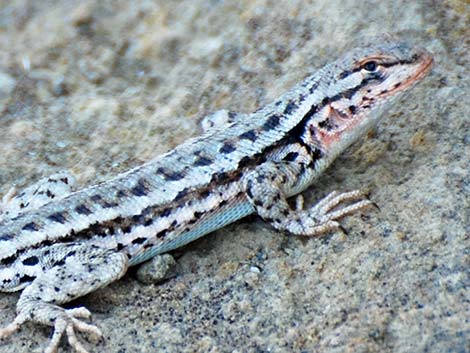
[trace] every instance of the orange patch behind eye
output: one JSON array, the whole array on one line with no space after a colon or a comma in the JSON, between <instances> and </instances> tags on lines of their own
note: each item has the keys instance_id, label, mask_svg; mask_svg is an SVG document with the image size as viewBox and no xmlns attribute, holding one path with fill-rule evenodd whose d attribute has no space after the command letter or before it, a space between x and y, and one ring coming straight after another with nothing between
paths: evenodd
<instances>
[{"instance_id":1,"label":"orange patch behind eye","mask_svg":"<svg viewBox=\"0 0 470 353\"><path fill-rule=\"evenodd\" d=\"M335 142L340 138L342 133L347 127L349 125L348 121L353 117L350 111L344 112L338 108L335 108L332 104L328 104L325 108L326 110L324 115L325 117L322 121L318 123L316 130L316 138L321 141L323 145L327 147Z\"/></svg>"}]
</instances>

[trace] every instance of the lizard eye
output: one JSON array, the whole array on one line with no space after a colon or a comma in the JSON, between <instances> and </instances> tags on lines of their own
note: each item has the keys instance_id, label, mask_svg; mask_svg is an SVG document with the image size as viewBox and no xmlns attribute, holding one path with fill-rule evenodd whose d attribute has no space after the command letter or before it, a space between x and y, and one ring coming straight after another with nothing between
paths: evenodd
<instances>
[{"instance_id":1,"label":"lizard eye","mask_svg":"<svg viewBox=\"0 0 470 353\"><path fill-rule=\"evenodd\" d=\"M378 63L375 61L373 60L365 62L362 66L362 69L366 70L364 71L372 72L376 71L378 67Z\"/></svg>"}]
</instances>

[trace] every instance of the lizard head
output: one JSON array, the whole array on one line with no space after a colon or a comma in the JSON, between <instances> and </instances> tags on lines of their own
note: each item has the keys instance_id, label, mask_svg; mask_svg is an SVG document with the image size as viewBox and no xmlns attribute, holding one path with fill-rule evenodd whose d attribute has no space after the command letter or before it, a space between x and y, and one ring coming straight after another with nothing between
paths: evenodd
<instances>
[{"instance_id":1,"label":"lizard head","mask_svg":"<svg viewBox=\"0 0 470 353\"><path fill-rule=\"evenodd\" d=\"M393 101L409 88L422 79L429 71L433 63L432 55L425 50L402 42L394 42L383 38L373 44L356 49L321 70L325 77L333 77L327 83L319 87L324 97L316 107L316 112L307 124L303 137L305 142L315 144L328 151L333 156L337 155L377 123L384 110L389 107Z\"/></svg>"}]
</instances>

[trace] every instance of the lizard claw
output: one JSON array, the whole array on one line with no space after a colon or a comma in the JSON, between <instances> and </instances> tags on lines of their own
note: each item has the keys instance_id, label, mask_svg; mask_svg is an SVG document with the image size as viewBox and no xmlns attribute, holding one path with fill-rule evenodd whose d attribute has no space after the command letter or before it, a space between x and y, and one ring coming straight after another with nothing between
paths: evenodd
<instances>
[{"instance_id":1,"label":"lizard claw","mask_svg":"<svg viewBox=\"0 0 470 353\"><path fill-rule=\"evenodd\" d=\"M102 332L94 325L88 324L76 318L89 318L91 314L86 308L74 308L76 309L65 310L64 314L57 318L54 325L54 332L51 340L48 346L45 350L45 353L55 353L57 352L61 337L62 337L65 332L70 345L77 353L90 353L83 346L78 339L75 332L76 331L85 333L99 340L103 337Z\"/></svg>"},{"instance_id":2,"label":"lizard claw","mask_svg":"<svg viewBox=\"0 0 470 353\"><path fill-rule=\"evenodd\" d=\"M300 193L298 196L297 194L296 201L296 210L299 211L303 210L304 206L304 198Z\"/></svg>"},{"instance_id":3,"label":"lizard claw","mask_svg":"<svg viewBox=\"0 0 470 353\"><path fill-rule=\"evenodd\" d=\"M374 203L365 197L365 195L358 190L348 192L340 193L333 191L321 200L313 207L309 210L304 212L308 213L305 218L310 221L311 224L306 224L304 231L306 235L315 235L335 230L341 230L344 234L348 234L347 230L339 224L338 219L369 206L374 205ZM345 202L351 202L351 204L343 206L341 204Z\"/></svg>"}]
</instances>

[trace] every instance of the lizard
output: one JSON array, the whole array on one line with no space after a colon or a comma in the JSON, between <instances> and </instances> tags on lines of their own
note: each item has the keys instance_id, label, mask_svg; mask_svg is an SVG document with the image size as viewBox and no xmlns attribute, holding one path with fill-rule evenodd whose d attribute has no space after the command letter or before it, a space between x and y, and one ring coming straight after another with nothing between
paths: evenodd
<instances>
[{"instance_id":1,"label":"lizard","mask_svg":"<svg viewBox=\"0 0 470 353\"><path fill-rule=\"evenodd\" d=\"M62 336L66 336L71 347L81 353L89 352L78 339L77 332L99 337L103 335L98 327L85 321L92 315L85 307L65 309L61 305L105 286L121 278L130 267L177 248L251 214L256 214L278 231L303 236L315 236L340 229L342 217L368 207L372 202L359 190L344 192L333 191L308 209L304 207L301 193L315 183L316 178L349 146L363 136L377 124L394 101L429 72L433 62L433 56L424 49L396 39L382 37L346 53L313 73L275 100L250 114L235 113L223 110L208 116L203 121L204 133L183 143L172 150L103 183L73 191L73 176L65 172L43 179L16 195L12 192L5 195L0 206L0 292L22 291L17 304L17 316L10 324L0 330L0 338L5 339L28 321L53 327L53 333L45 353L57 352Z\"/></svg>"}]
</instances>

